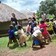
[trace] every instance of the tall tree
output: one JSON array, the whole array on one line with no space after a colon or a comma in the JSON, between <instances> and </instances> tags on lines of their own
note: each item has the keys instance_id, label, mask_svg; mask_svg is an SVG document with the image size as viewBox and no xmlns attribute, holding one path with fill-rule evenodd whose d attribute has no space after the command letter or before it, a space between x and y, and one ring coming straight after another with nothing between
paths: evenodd
<instances>
[{"instance_id":1,"label":"tall tree","mask_svg":"<svg viewBox=\"0 0 56 56\"><path fill-rule=\"evenodd\" d=\"M41 1L41 3L39 4L41 4L39 8L40 13L45 12L45 13L54 14L56 17L56 0L44 0L46 1Z\"/></svg>"}]
</instances>

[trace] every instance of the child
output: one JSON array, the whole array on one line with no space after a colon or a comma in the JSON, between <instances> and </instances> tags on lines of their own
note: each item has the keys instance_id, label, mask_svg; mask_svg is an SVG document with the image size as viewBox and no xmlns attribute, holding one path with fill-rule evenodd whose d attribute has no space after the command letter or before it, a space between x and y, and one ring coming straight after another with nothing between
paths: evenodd
<instances>
[{"instance_id":1,"label":"child","mask_svg":"<svg viewBox=\"0 0 56 56\"><path fill-rule=\"evenodd\" d=\"M32 48L35 44L39 44L41 48L43 47L42 38L42 34L39 27L37 27L37 23L34 28L34 31L32 35L33 39L33 41Z\"/></svg>"},{"instance_id":2,"label":"child","mask_svg":"<svg viewBox=\"0 0 56 56\"><path fill-rule=\"evenodd\" d=\"M54 31L56 35L56 19L54 19Z\"/></svg>"},{"instance_id":3,"label":"child","mask_svg":"<svg viewBox=\"0 0 56 56\"><path fill-rule=\"evenodd\" d=\"M40 26L41 29L42 27L44 31L42 33L43 37L44 35L45 41L45 43L47 38L49 43L50 40L51 41L50 35L49 34L47 30L47 24L45 24L45 23L42 19Z\"/></svg>"},{"instance_id":4,"label":"child","mask_svg":"<svg viewBox=\"0 0 56 56\"><path fill-rule=\"evenodd\" d=\"M13 40L14 43L17 43L17 41L14 35L13 25L10 25L10 28L8 32L9 36L9 40L8 45L9 46L10 42L11 44Z\"/></svg>"},{"instance_id":5,"label":"child","mask_svg":"<svg viewBox=\"0 0 56 56\"><path fill-rule=\"evenodd\" d=\"M40 26L39 28L38 23L35 22L34 24L35 28L34 26L33 31L36 31L37 29L40 30Z\"/></svg>"},{"instance_id":6,"label":"child","mask_svg":"<svg viewBox=\"0 0 56 56\"><path fill-rule=\"evenodd\" d=\"M15 22L16 26L17 25L17 21L16 17L14 13L12 13L11 23L14 22Z\"/></svg>"},{"instance_id":7,"label":"child","mask_svg":"<svg viewBox=\"0 0 56 56\"><path fill-rule=\"evenodd\" d=\"M33 34L33 28L35 27L34 23L35 25L35 22L32 18L31 27L31 34Z\"/></svg>"},{"instance_id":8,"label":"child","mask_svg":"<svg viewBox=\"0 0 56 56\"><path fill-rule=\"evenodd\" d=\"M26 32L28 36L29 35L31 34L31 23L29 23L26 28Z\"/></svg>"},{"instance_id":9,"label":"child","mask_svg":"<svg viewBox=\"0 0 56 56\"><path fill-rule=\"evenodd\" d=\"M12 22L14 32L17 31L18 31L18 26L14 23L16 22Z\"/></svg>"},{"instance_id":10,"label":"child","mask_svg":"<svg viewBox=\"0 0 56 56\"><path fill-rule=\"evenodd\" d=\"M18 29L18 30L19 42L19 43L22 48L23 42L26 47L26 36L21 26L19 24Z\"/></svg>"},{"instance_id":11,"label":"child","mask_svg":"<svg viewBox=\"0 0 56 56\"><path fill-rule=\"evenodd\" d=\"M47 29L50 35L54 34L53 33L53 23L48 20L50 19L46 19L46 24L48 25Z\"/></svg>"}]
</instances>

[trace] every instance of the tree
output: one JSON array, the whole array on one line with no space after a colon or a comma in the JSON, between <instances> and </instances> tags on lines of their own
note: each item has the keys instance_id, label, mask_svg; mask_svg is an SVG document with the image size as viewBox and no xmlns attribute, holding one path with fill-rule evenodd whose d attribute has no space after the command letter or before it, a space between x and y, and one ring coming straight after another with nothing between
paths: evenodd
<instances>
[{"instance_id":1,"label":"tree","mask_svg":"<svg viewBox=\"0 0 56 56\"><path fill-rule=\"evenodd\" d=\"M42 12L49 14L54 14L56 17L56 0L44 0L46 1L41 1L39 9L40 13L44 13Z\"/></svg>"}]
</instances>

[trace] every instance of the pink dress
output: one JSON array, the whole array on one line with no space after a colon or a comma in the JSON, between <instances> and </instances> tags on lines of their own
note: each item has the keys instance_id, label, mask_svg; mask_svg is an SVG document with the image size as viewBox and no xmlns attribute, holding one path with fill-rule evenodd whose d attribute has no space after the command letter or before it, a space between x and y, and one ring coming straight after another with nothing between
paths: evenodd
<instances>
[{"instance_id":1,"label":"pink dress","mask_svg":"<svg viewBox=\"0 0 56 56\"><path fill-rule=\"evenodd\" d=\"M47 24L43 23L44 24L40 24L40 28L43 28L44 29L44 33L43 31L42 34L45 38L47 38L49 34L46 27L47 27Z\"/></svg>"},{"instance_id":2,"label":"pink dress","mask_svg":"<svg viewBox=\"0 0 56 56\"><path fill-rule=\"evenodd\" d=\"M31 26L27 25L26 30L26 32L30 32L31 30Z\"/></svg>"}]
</instances>

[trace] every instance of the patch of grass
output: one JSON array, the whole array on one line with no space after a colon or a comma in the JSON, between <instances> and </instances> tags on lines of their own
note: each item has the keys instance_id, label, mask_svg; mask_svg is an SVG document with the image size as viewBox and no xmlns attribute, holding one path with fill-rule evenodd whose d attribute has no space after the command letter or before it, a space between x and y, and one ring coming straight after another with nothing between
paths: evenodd
<instances>
[{"instance_id":1,"label":"patch of grass","mask_svg":"<svg viewBox=\"0 0 56 56\"><path fill-rule=\"evenodd\" d=\"M56 46L56 36L55 34L52 38L53 45L54 43Z\"/></svg>"},{"instance_id":2,"label":"patch of grass","mask_svg":"<svg viewBox=\"0 0 56 56\"><path fill-rule=\"evenodd\" d=\"M0 39L0 48L6 48L7 46L8 41L8 37L3 37L1 38Z\"/></svg>"},{"instance_id":3,"label":"patch of grass","mask_svg":"<svg viewBox=\"0 0 56 56\"><path fill-rule=\"evenodd\" d=\"M32 40L28 40L27 42L27 46L25 47L24 45L23 47L17 46L17 44L14 45L14 43L12 44L10 44L10 48L8 47L7 46L8 41L8 37L4 37L0 38L0 50L4 51L3 50L3 49L7 50L7 49L17 52L24 52L31 49L32 44ZM56 44L56 37L55 35L52 39L52 42L55 46Z\"/></svg>"},{"instance_id":4,"label":"patch of grass","mask_svg":"<svg viewBox=\"0 0 56 56\"><path fill-rule=\"evenodd\" d=\"M17 44L12 43L14 44L10 44L10 48L8 47L7 48L8 41L8 37L3 37L1 38L0 39L0 48L5 49L9 48L9 49L15 51L19 52L23 52L29 50L31 48L32 42L33 41L27 41L27 46L25 47L24 45L23 47L17 46Z\"/></svg>"}]
</instances>

